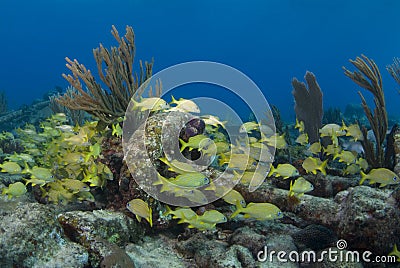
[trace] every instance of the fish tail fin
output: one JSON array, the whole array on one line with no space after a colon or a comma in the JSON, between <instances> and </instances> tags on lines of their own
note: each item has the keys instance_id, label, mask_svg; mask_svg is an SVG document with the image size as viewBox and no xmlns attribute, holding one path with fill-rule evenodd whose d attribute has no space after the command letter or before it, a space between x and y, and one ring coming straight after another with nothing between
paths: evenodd
<instances>
[{"instance_id":1,"label":"fish tail fin","mask_svg":"<svg viewBox=\"0 0 400 268\"><path fill-rule=\"evenodd\" d=\"M182 147L181 145L180 153L181 152L188 146L188 143L187 143L181 139L179 139L181 143Z\"/></svg>"},{"instance_id":2,"label":"fish tail fin","mask_svg":"<svg viewBox=\"0 0 400 268\"><path fill-rule=\"evenodd\" d=\"M320 167L320 170L322 174L326 176L327 175L326 170L327 165L328 161L328 159L324 160L326 161L323 161Z\"/></svg>"},{"instance_id":3,"label":"fish tail fin","mask_svg":"<svg viewBox=\"0 0 400 268\"><path fill-rule=\"evenodd\" d=\"M30 169L27 163L28 162L24 162L24 164L25 168L21 171L21 174L25 174L30 172Z\"/></svg>"},{"instance_id":4,"label":"fish tail fin","mask_svg":"<svg viewBox=\"0 0 400 268\"><path fill-rule=\"evenodd\" d=\"M270 169L267 175L267 177L271 176L271 174L272 176L275 171L275 169L273 165L271 163L270 168Z\"/></svg>"},{"instance_id":5,"label":"fish tail fin","mask_svg":"<svg viewBox=\"0 0 400 268\"><path fill-rule=\"evenodd\" d=\"M289 196L290 197L294 195L293 188L293 179L290 183Z\"/></svg>"},{"instance_id":6,"label":"fish tail fin","mask_svg":"<svg viewBox=\"0 0 400 268\"><path fill-rule=\"evenodd\" d=\"M173 211L172 210L168 205L164 206L166 207L166 210L163 214L163 216L167 216L172 214Z\"/></svg>"},{"instance_id":7,"label":"fish tail fin","mask_svg":"<svg viewBox=\"0 0 400 268\"><path fill-rule=\"evenodd\" d=\"M231 219L235 217L242 212L243 208L241 204L240 205L240 200L236 200L236 211L232 213L230 217Z\"/></svg>"},{"instance_id":8,"label":"fish tail fin","mask_svg":"<svg viewBox=\"0 0 400 268\"><path fill-rule=\"evenodd\" d=\"M132 110L136 110L138 106L139 102L137 101L133 98L131 98L132 104L133 102Z\"/></svg>"},{"instance_id":9,"label":"fish tail fin","mask_svg":"<svg viewBox=\"0 0 400 268\"><path fill-rule=\"evenodd\" d=\"M171 100L170 104L177 104L177 100L175 99L173 95L171 95L172 102Z\"/></svg>"},{"instance_id":10,"label":"fish tail fin","mask_svg":"<svg viewBox=\"0 0 400 268\"><path fill-rule=\"evenodd\" d=\"M362 185L365 180L367 179L367 176L362 170L360 171L361 179L359 183L359 185Z\"/></svg>"},{"instance_id":11,"label":"fish tail fin","mask_svg":"<svg viewBox=\"0 0 400 268\"><path fill-rule=\"evenodd\" d=\"M148 221L150 225L151 228L153 226L152 215L152 208L149 208L149 217Z\"/></svg>"}]
</instances>

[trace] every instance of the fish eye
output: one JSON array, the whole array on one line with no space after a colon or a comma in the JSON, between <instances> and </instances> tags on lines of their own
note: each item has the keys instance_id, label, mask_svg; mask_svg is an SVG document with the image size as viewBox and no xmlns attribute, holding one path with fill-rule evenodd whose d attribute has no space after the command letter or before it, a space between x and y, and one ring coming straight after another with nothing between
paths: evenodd
<instances>
[{"instance_id":1,"label":"fish eye","mask_svg":"<svg viewBox=\"0 0 400 268\"><path fill-rule=\"evenodd\" d=\"M397 177L395 177L397 176L393 177L393 181L397 181Z\"/></svg>"},{"instance_id":2,"label":"fish eye","mask_svg":"<svg viewBox=\"0 0 400 268\"><path fill-rule=\"evenodd\" d=\"M206 176L204 179L204 183L207 184L210 182L208 178Z\"/></svg>"},{"instance_id":3,"label":"fish eye","mask_svg":"<svg viewBox=\"0 0 400 268\"><path fill-rule=\"evenodd\" d=\"M280 210L277 214L277 216L280 216L278 217L282 216L282 212Z\"/></svg>"},{"instance_id":4,"label":"fish eye","mask_svg":"<svg viewBox=\"0 0 400 268\"><path fill-rule=\"evenodd\" d=\"M246 204L244 200L242 200L240 201L241 205L245 206L244 205Z\"/></svg>"}]
</instances>

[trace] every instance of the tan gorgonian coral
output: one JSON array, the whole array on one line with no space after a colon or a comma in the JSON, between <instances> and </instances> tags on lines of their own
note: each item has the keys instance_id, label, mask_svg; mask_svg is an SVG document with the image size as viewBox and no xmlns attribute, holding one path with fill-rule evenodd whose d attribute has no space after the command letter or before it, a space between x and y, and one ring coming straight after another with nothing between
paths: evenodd
<instances>
[{"instance_id":1,"label":"tan gorgonian coral","mask_svg":"<svg viewBox=\"0 0 400 268\"><path fill-rule=\"evenodd\" d=\"M101 120L108 124L114 122L116 118L124 116L125 112L132 97L143 83L152 75L153 62L139 62L140 66L139 74L133 72L133 66L135 54L135 48L134 33L132 27L126 26L126 33L124 37L120 36L115 26L112 26L112 34L120 46L109 49L104 48L102 44L97 48L93 50L94 57L96 61L98 73L101 80L108 88L108 90L102 88L100 84L94 78L90 70L76 60L72 60L67 57L67 68L73 73L67 75L63 73L63 77L77 90L69 94L65 94L56 99L59 103L73 110L82 110L97 117ZM86 86L87 90L84 89L83 84Z\"/></svg>"}]
</instances>

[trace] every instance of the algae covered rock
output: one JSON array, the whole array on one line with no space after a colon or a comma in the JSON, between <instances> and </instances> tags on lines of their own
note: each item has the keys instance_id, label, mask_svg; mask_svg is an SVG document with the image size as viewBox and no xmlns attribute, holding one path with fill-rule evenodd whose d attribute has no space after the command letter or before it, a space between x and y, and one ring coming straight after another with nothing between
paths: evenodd
<instances>
[{"instance_id":1,"label":"algae covered rock","mask_svg":"<svg viewBox=\"0 0 400 268\"><path fill-rule=\"evenodd\" d=\"M136 267L146 268L161 267L168 267L181 268L193 266L193 262L184 259L176 252L171 244L174 240L170 238L159 235L154 237L146 237L143 242L135 243L131 243L127 245L125 249L127 254L129 255Z\"/></svg>"},{"instance_id":2,"label":"algae covered rock","mask_svg":"<svg viewBox=\"0 0 400 268\"><path fill-rule=\"evenodd\" d=\"M122 248L129 242L137 242L143 236L144 232L141 226L134 220L122 213L104 210L98 210L96 211L75 211L63 213L58 216L58 220L62 226L66 234L71 240L80 244L88 250L89 254L89 261L92 266L104 265L104 267L133 267L133 264L129 257Z\"/></svg>"},{"instance_id":3,"label":"algae covered rock","mask_svg":"<svg viewBox=\"0 0 400 268\"><path fill-rule=\"evenodd\" d=\"M345 239L351 248L363 251L367 250L372 252L377 255L387 255L391 250L391 246L396 243L399 244L400 230L400 212L398 204L392 196L392 190L375 189L367 186L357 186L348 190L347 192L341 193L340 199L343 200L338 214L339 222L337 228L337 234L340 239Z\"/></svg>"},{"instance_id":4,"label":"algae covered rock","mask_svg":"<svg viewBox=\"0 0 400 268\"><path fill-rule=\"evenodd\" d=\"M51 266L56 263L60 266L79 267L85 267L88 263L88 255L86 250L80 245L70 242L64 238L63 231L57 221L56 212L52 207L36 203L10 203L0 207L1 218L0 233L0 267L7 267L13 266L22 267L40 267Z\"/></svg>"}]
</instances>

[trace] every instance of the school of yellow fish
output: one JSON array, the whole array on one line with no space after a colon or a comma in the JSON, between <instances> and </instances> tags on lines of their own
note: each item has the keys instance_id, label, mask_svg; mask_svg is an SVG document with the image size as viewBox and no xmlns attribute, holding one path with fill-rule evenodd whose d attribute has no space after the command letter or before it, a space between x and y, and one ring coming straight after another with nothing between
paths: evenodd
<instances>
[{"instance_id":1,"label":"school of yellow fish","mask_svg":"<svg viewBox=\"0 0 400 268\"><path fill-rule=\"evenodd\" d=\"M96 122L89 122L78 128L65 124L67 117L63 114L56 114L41 124L39 133L32 124L16 131L22 141L25 149L24 153L9 155L1 165L1 172L25 175L25 183L16 182L3 189L2 193L10 198L22 196L27 190L26 185L39 186L45 198L51 202L63 204L74 201L95 201L89 187L104 187L108 180L113 180L113 174L107 166L100 162L102 133L96 130ZM207 124L205 133L190 137L187 142L180 139L180 150L197 151L213 160L221 170L226 170L232 174L232 180L247 186L259 186L265 179L273 177L290 180L289 197L301 198L305 194L314 190L314 186L299 174L299 170L290 163L273 164L275 150L285 150L288 146L285 135L276 134L266 125L252 121L243 123L238 132L248 135L246 139L239 138L230 144L226 135L219 130L227 123L212 115L201 115L202 120ZM242 214L242 218L249 218L261 221L279 219L283 217L282 211L272 203L247 203L238 191L216 186L212 178L197 170L190 164L162 157L158 159L175 175L167 178L158 173L158 180L152 184L159 188L160 192L167 192L179 198L184 198L199 204L207 204L207 197L197 188L202 187L208 191L213 191L228 204L235 207L229 217L216 210L207 210L200 214L187 207L180 207L173 209L167 206L163 216L170 216L174 219L179 219L178 223L187 223L189 228L196 228L200 230L213 230L217 224L221 224ZM344 166L343 175L353 175L357 174L361 175L360 185L367 179L371 184L379 183L380 187L400 183L398 176L393 171L383 168L371 169L367 175L368 164L359 152L343 149L341 143L343 139L353 142L363 141L363 135L358 124L347 125L327 124L318 131L325 142L319 141L309 145L308 135L304 131L304 123L296 120L295 128L300 132L295 142L305 148L305 157L302 162L302 167L307 174L321 173L326 176L329 163L336 162ZM177 100L172 96L172 102L168 103L160 98L144 98L134 102L132 110L158 112L178 111L199 114L201 109L192 101L184 99ZM140 199L134 199L127 203L126 207L139 221L143 218L153 227L153 212L148 203ZM113 136L122 137L122 130L120 122L115 122L110 129Z\"/></svg>"}]
</instances>

